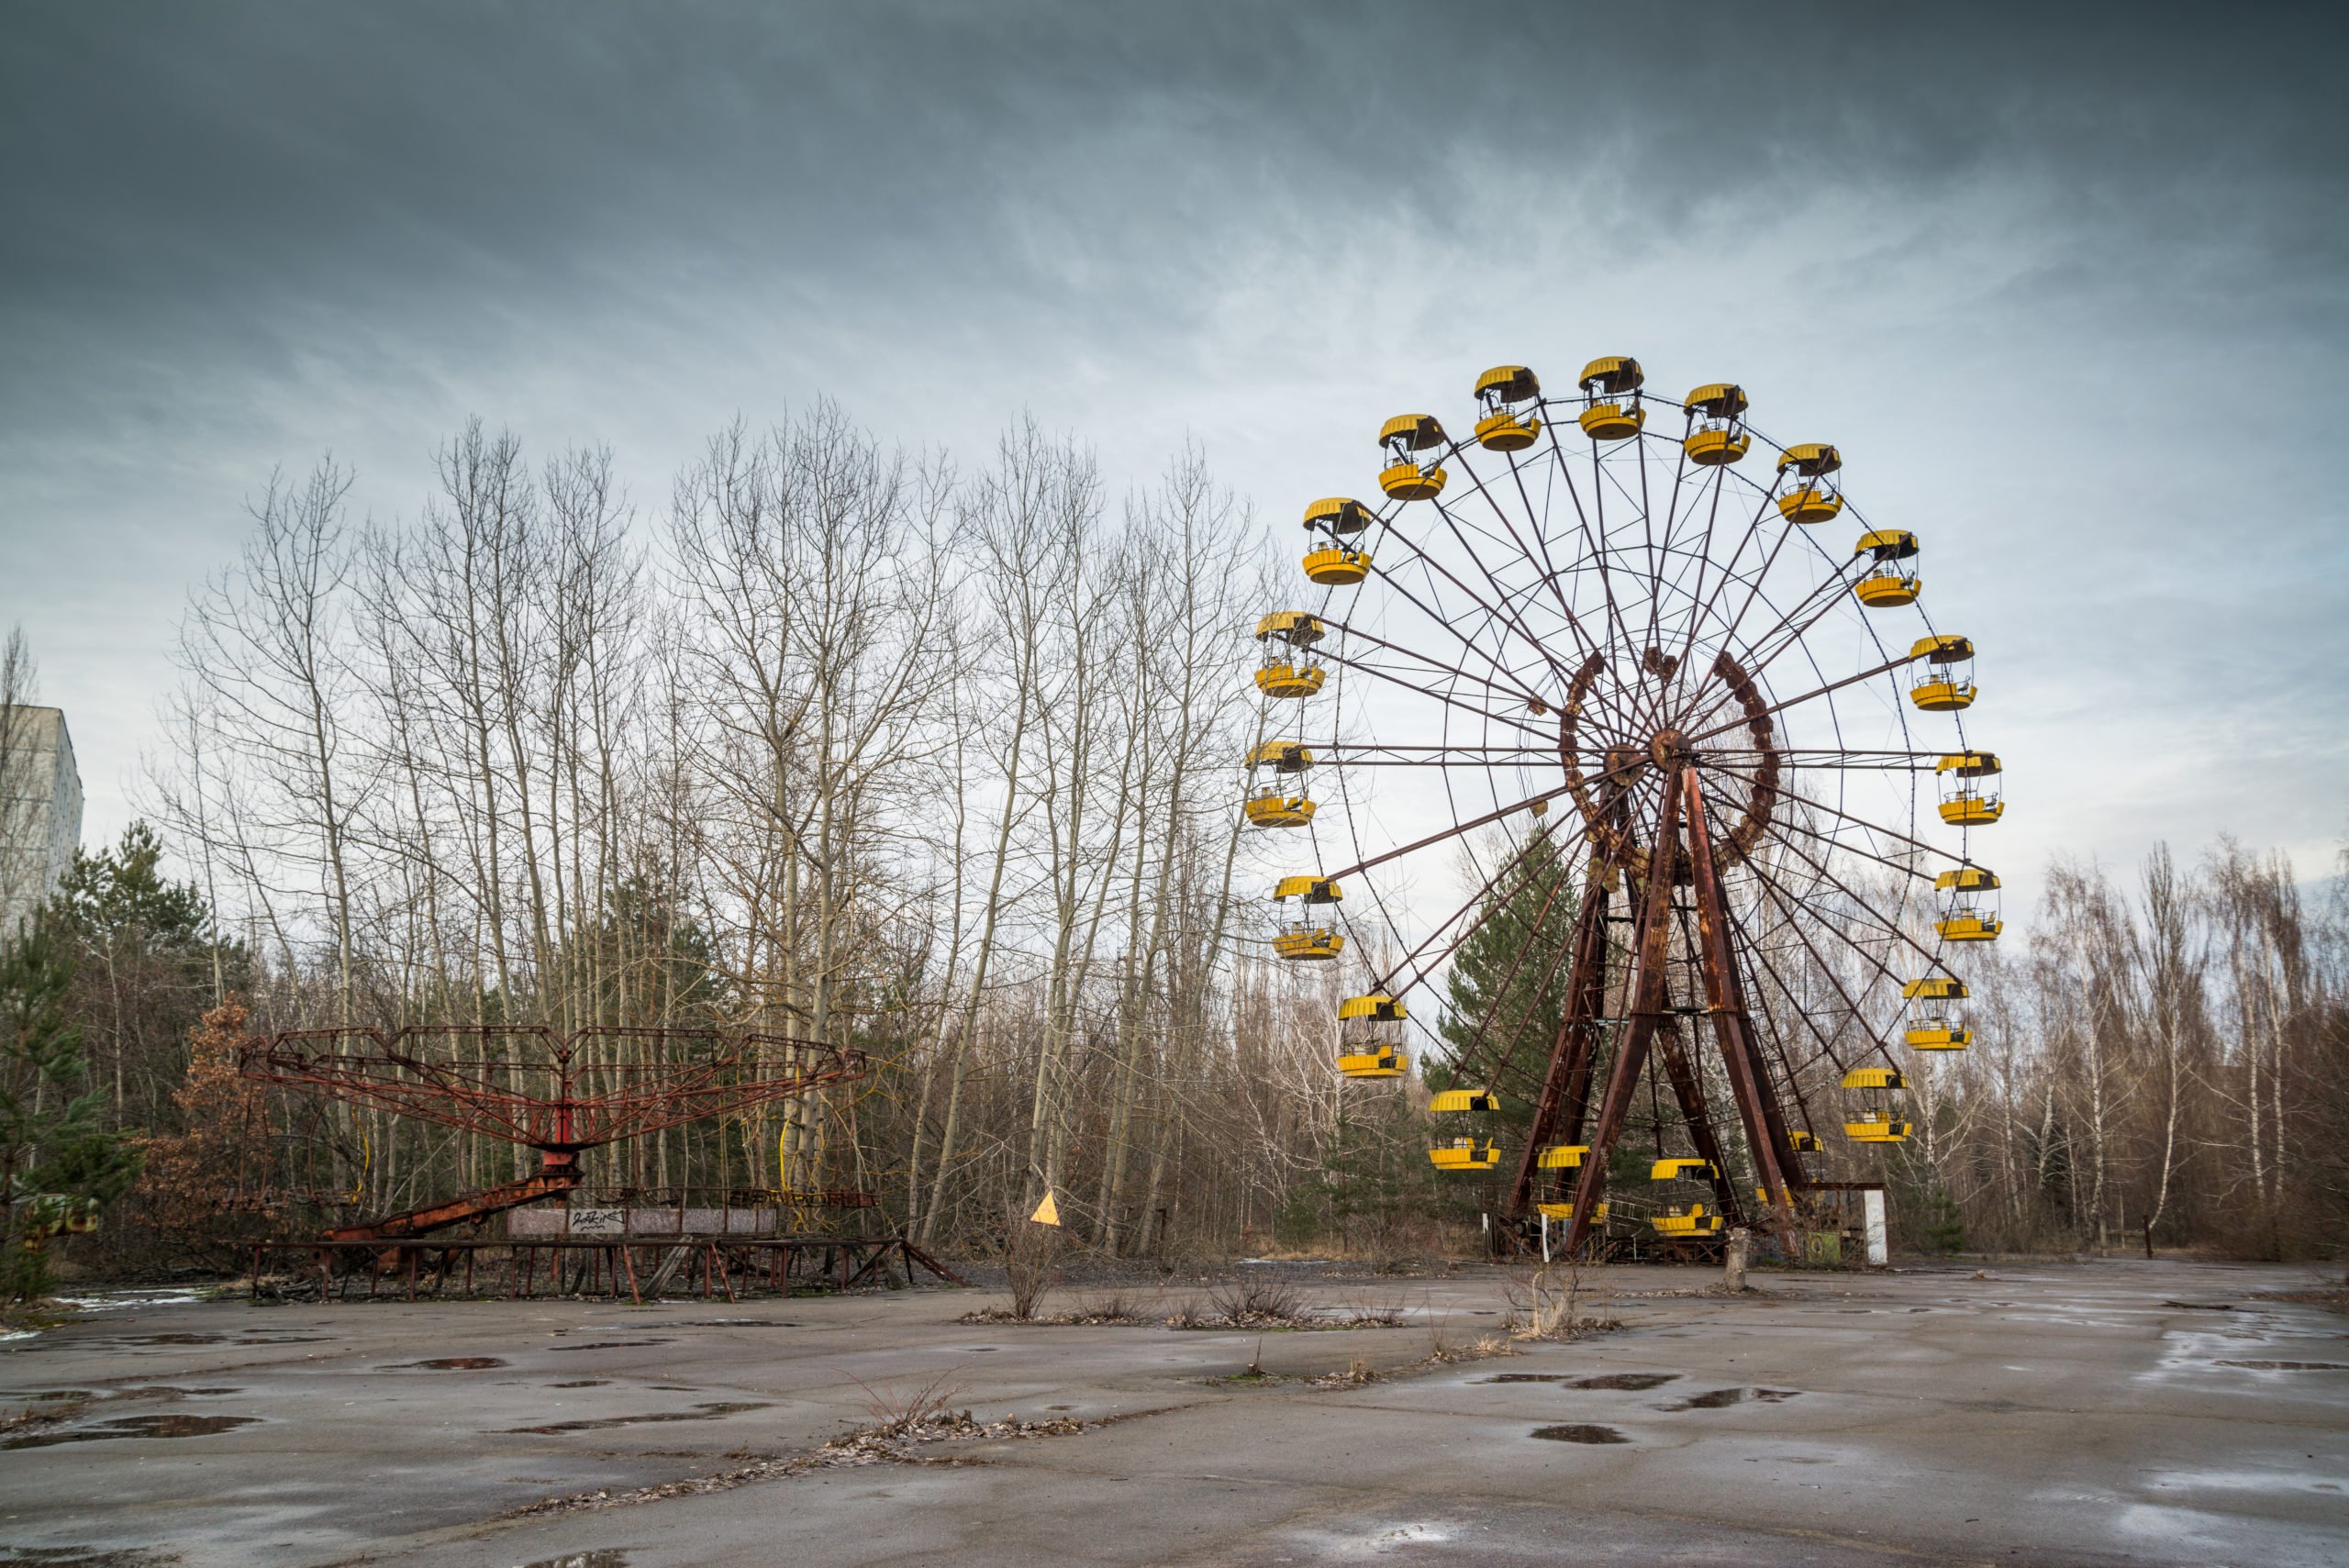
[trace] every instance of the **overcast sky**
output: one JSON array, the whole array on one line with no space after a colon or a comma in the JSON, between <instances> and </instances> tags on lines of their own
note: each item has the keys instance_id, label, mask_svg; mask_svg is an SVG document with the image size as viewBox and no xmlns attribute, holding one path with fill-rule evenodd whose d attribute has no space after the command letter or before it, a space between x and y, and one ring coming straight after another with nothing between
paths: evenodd
<instances>
[{"instance_id":1,"label":"overcast sky","mask_svg":"<svg viewBox=\"0 0 2349 1568\"><path fill-rule=\"evenodd\" d=\"M1733 378L1775 437L1837 441L1870 518L1919 532L1934 621L1983 647L1974 737L2006 756L2011 816L1996 830L2010 883L2065 849L2129 863L2157 836L2197 851L2221 830L2290 850L2315 876L2349 827L2349 517L2339 471L2349 404L2349 103L2338 8L2085 6L1849 7L1044 5L25 5L9 0L0 50L0 622L23 622L79 748L93 845L128 821L184 593L237 549L248 496L329 450L359 470L358 501L379 520L416 515L435 444L475 413L535 446L610 442L648 512L704 436L738 413L764 420L825 393L884 435L976 458L1021 409L1096 444L1114 488L1145 481L1189 437L1288 545L1305 499L1372 487L1379 420L1408 407L1457 417L1486 365L1529 362L1558 390L1594 354L1637 354L1661 391Z\"/></svg>"}]
</instances>

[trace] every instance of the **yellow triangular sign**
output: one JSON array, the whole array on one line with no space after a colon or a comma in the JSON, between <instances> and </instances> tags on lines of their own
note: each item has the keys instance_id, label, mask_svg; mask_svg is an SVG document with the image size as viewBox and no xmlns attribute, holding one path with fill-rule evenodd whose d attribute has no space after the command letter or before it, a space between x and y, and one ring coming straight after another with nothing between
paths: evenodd
<instances>
[{"instance_id":1,"label":"yellow triangular sign","mask_svg":"<svg viewBox=\"0 0 2349 1568\"><path fill-rule=\"evenodd\" d=\"M1048 1189L1041 1201L1030 1218L1032 1223L1059 1228L1061 1222L1052 1193Z\"/></svg>"}]
</instances>

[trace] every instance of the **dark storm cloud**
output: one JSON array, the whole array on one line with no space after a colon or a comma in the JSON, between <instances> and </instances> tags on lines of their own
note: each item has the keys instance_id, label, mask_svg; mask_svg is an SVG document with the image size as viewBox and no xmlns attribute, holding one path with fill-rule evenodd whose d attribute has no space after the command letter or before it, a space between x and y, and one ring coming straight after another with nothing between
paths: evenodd
<instances>
[{"instance_id":1,"label":"dark storm cloud","mask_svg":"<svg viewBox=\"0 0 2349 1568\"><path fill-rule=\"evenodd\" d=\"M533 440L612 439L648 496L700 430L829 389L903 439L973 448L1024 404L1144 465L1192 430L1274 514L1364 461L1360 424L1494 360L1637 349L1668 378L1726 366L1866 453L1871 495L1938 533L1928 574L2007 663L2008 724L2042 743L2053 778L2143 802L2120 833L2199 835L2232 787L2207 759L2257 759L2298 841L2337 828L2345 640L2334 612L2349 530L2324 463L2349 313L2341 31L2331 10L2104 7L1213 6L11 6L0 61L0 534L12 564L0 618L25 617L49 658L50 694L84 712L93 799L117 803L181 587L234 549L239 497L328 447L358 462L373 506L412 510L430 445L469 412L516 422ZM2047 816L2045 844L2099 842L2079 819Z\"/></svg>"}]
</instances>

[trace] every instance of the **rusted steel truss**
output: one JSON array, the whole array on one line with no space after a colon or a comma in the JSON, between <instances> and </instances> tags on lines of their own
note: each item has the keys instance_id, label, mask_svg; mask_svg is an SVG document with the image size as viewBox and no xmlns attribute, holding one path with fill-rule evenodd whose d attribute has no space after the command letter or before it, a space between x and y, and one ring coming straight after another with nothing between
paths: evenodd
<instances>
[{"instance_id":1,"label":"rusted steel truss","mask_svg":"<svg viewBox=\"0 0 2349 1568\"><path fill-rule=\"evenodd\" d=\"M540 1171L515 1182L325 1233L328 1242L349 1243L408 1239L570 1192L580 1186L582 1151L717 1117L733 1115L863 1075L865 1062L858 1051L786 1035L640 1028L596 1028L562 1036L550 1028L524 1026L414 1026L390 1034L368 1028L282 1031L241 1051L239 1068L245 1077L501 1140L540 1151Z\"/></svg>"}]
</instances>

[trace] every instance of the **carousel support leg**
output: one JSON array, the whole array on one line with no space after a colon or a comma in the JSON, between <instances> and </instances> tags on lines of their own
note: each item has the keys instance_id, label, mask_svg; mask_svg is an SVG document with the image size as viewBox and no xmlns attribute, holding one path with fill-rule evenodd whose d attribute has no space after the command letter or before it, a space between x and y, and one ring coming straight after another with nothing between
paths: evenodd
<instances>
[{"instance_id":1,"label":"carousel support leg","mask_svg":"<svg viewBox=\"0 0 2349 1568\"><path fill-rule=\"evenodd\" d=\"M618 1249L622 1266L625 1271L632 1304L642 1305L636 1273L633 1266L632 1249L624 1242Z\"/></svg>"}]
</instances>

